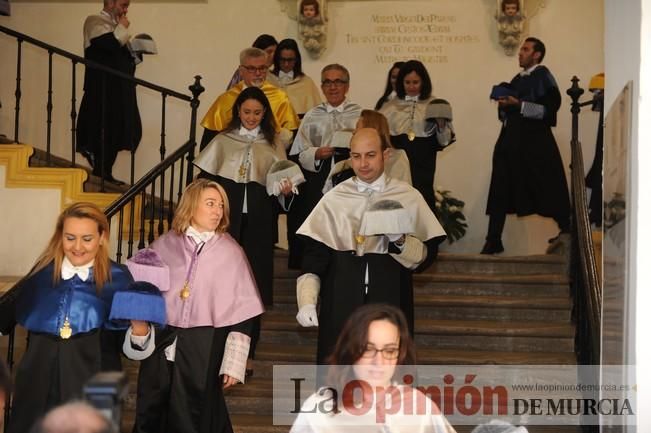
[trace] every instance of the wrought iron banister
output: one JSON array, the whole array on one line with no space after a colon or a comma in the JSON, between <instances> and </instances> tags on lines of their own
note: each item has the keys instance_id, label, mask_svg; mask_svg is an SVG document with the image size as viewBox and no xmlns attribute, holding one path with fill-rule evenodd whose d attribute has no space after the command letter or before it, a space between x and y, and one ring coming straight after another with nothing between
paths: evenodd
<instances>
[{"instance_id":1,"label":"wrought iron banister","mask_svg":"<svg viewBox=\"0 0 651 433\"><path fill-rule=\"evenodd\" d=\"M160 146L161 160L165 158L166 150L165 144L166 130L166 124L165 120L167 99L171 97L189 104L191 111L189 128L191 141L195 141L197 108L199 104L198 96L203 90L200 83L200 77L195 75L195 81L190 87L192 94L188 95L150 82L111 68L49 44L9 28L0 25L0 32L16 39L17 47L14 134L14 141L18 143L20 136L20 115L22 92L22 46L24 42L40 48L48 53L48 84L46 110L46 164L50 165L51 132L53 128L52 121L52 111L55 105L53 98L53 55L57 55L70 60L72 68L71 81L70 115L71 121L71 156L72 166L76 166L76 161L77 105L76 84L77 77L76 66L80 64L87 68L100 71L106 75L119 78L133 84L147 88L160 94L162 107L161 114ZM135 184L135 149L131 148L130 184ZM111 173L104 173L103 163L99 174L102 178L100 190L104 192L104 179ZM101 151L98 156L104 157L104 138L102 138ZM102 115L102 132L104 129L105 116ZM101 107L105 106L104 98ZM199 87L201 91L195 92ZM100 136L105 137L104 132Z\"/></svg>"},{"instance_id":2,"label":"wrought iron banister","mask_svg":"<svg viewBox=\"0 0 651 433\"><path fill-rule=\"evenodd\" d=\"M153 180L175 164L187 154L194 143L188 141L171 154L147 173L116 200L105 209L105 213L108 219L113 217L132 200L145 188L151 184Z\"/></svg>"},{"instance_id":3,"label":"wrought iron banister","mask_svg":"<svg viewBox=\"0 0 651 433\"><path fill-rule=\"evenodd\" d=\"M591 105L593 101L578 102L584 90L578 86L579 79L574 75L571 88L567 90L567 94L573 99L571 109L572 119L571 160L571 188L573 208L573 215L571 267L573 273L572 284L573 294L575 299L574 316L577 326L577 351L580 364L600 364L601 311L602 301L602 284L597 267L588 210L582 149L579 139L579 116L582 106Z\"/></svg>"},{"instance_id":4,"label":"wrought iron banister","mask_svg":"<svg viewBox=\"0 0 651 433\"><path fill-rule=\"evenodd\" d=\"M196 142L188 141L153 168L115 201L106 208L105 212L110 221L117 216L118 218L117 227L111 227L112 232L117 232L117 245L115 260L121 263L124 253L125 231L127 247L126 257L133 255L135 239L138 237L137 249L142 249L165 231L165 221L170 227L176 204L185 186L193 177L193 161ZM128 207L129 213L124 215Z\"/></svg>"},{"instance_id":5,"label":"wrought iron banister","mask_svg":"<svg viewBox=\"0 0 651 433\"><path fill-rule=\"evenodd\" d=\"M34 38L1 25L0 26L0 32L4 33L15 38L21 42L27 42L31 44L53 53L93 68L127 80L160 93L164 93L170 96L190 102L193 96L184 94L162 86L140 79L105 66L99 63L86 59L81 56L51 45Z\"/></svg>"}]
</instances>

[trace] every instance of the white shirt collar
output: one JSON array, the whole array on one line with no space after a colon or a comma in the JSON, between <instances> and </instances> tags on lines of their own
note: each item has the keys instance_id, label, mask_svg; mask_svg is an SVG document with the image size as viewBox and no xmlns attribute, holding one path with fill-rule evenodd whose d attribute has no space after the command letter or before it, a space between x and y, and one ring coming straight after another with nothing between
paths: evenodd
<instances>
[{"instance_id":1,"label":"white shirt collar","mask_svg":"<svg viewBox=\"0 0 651 433\"><path fill-rule=\"evenodd\" d=\"M345 99L339 106L335 107L330 104L331 103L325 102L325 105L327 113L332 113L330 112L336 111L340 113L343 113L344 109L344 107L347 101Z\"/></svg>"},{"instance_id":2,"label":"white shirt collar","mask_svg":"<svg viewBox=\"0 0 651 433\"><path fill-rule=\"evenodd\" d=\"M527 76L531 74L540 64L535 64L529 68L520 72L519 75L522 76Z\"/></svg>"},{"instance_id":3,"label":"white shirt collar","mask_svg":"<svg viewBox=\"0 0 651 433\"><path fill-rule=\"evenodd\" d=\"M280 72L279 70L278 78L282 80L283 79L288 80L288 81L293 79L294 77L294 71L285 72L281 70Z\"/></svg>"},{"instance_id":4,"label":"white shirt collar","mask_svg":"<svg viewBox=\"0 0 651 433\"><path fill-rule=\"evenodd\" d=\"M239 131L239 135L242 136L250 137L254 139L259 135L260 129L260 125L255 128L251 130L247 129L243 126L241 126Z\"/></svg>"},{"instance_id":5,"label":"white shirt collar","mask_svg":"<svg viewBox=\"0 0 651 433\"><path fill-rule=\"evenodd\" d=\"M357 177L353 178L356 185L358 192L364 192L368 191L383 192L386 186L386 177L384 172L375 181L369 184L361 180Z\"/></svg>"},{"instance_id":6,"label":"white shirt collar","mask_svg":"<svg viewBox=\"0 0 651 433\"><path fill-rule=\"evenodd\" d=\"M215 232L213 231L204 232L200 232L192 226L190 225L186 230L185 234L194 240L196 244L204 243L210 240L214 235L215 237Z\"/></svg>"},{"instance_id":7,"label":"white shirt collar","mask_svg":"<svg viewBox=\"0 0 651 433\"><path fill-rule=\"evenodd\" d=\"M117 24L116 20L115 19L112 14L111 14L104 10L103 9L100 13L100 15L104 15L110 19L113 24Z\"/></svg>"},{"instance_id":8,"label":"white shirt collar","mask_svg":"<svg viewBox=\"0 0 651 433\"><path fill-rule=\"evenodd\" d=\"M412 101L417 102L419 99L419 95L412 96L408 95L405 95L405 101Z\"/></svg>"},{"instance_id":9,"label":"white shirt collar","mask_svg":"<svg viewBox=\"0 0 651 433\"><path fill-rule=\"evenodd\" d=\"M68 280L72 278L77 274L81 280L85 281L89 279L90 270L94 263L94 259L88 263L84 265L80 266L75 266L71 263L67 257L64 256L61 268L61 278L64 280Z\"/></svg>"}]
</instances>

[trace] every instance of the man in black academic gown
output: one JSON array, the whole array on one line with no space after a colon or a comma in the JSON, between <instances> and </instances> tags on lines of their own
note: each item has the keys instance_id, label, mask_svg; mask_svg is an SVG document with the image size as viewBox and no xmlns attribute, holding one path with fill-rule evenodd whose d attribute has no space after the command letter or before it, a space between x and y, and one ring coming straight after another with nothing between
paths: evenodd
<instances>
[{"instance_id":1,"label":"man in black academic gown","mask_svg":"<svg viewBox=\"0 0 651 433\"><path fill-rule=\"evenodd\" d=\"M559 150L551 130L556 125L557 113L561 104L561 96L556 82L550 71L541 63L545 55L545 45L538 39L531 37L526 39L519 51L519 65L524 69L511 80L509 89L514 94L498 98L499 118L502 122L502 128L494 150L492 174L486 212L490 216L488 232L481 254L493 254L505 251L501 240L506 214L514 213L520 216L535 214L553 218L557 223L561 233L569 232L570 216L569 195L565 173Z\"/></svg>"},{"instance_id":2,"label":"man in black academic gown","mask_svg":"<svg viewBox=\"0 0 651 433\"><path fill-rule=\"evenodd\" d=\"M306 240L306 246L301 275L297 280L298 322L303 326L319 326L317 362L324 363L329 355L346 320L357 307L369 303L387 303L400 307L406 315L413 334L413 297L412 274L428 267L436 257L439 242L444 239L445 233L420 193L405 182L385 176L384 163L389 151L382 148L382 141L376 129L362 128L355 133L351 142L351 163L356 176L339 184L322 198L297 232ZM320 295L320 312L317 319L316 304Z\"/></svg>"},{"instance_id":3,"label":"man in black academic gown","mask_svg":"<svg viewBox=\"0 0 651 433\"><path fill-rule=\"evenodd\" d=\"M79 111L77 126L77 151L86 157L93 168L93 175L104 176L106 180L116 182L112 175L112 167L120 150L135 151L141 139L142 133L141 121L137 105L135 84L87 66L85 71L84 94ZM136 62L134 56L127 46L130 38L128 29L130 23L126 16L131 0L104 0L104 7L100 14L87 17L84 26L84 57L88 59L128 75L134 75Z\"/></svg>"},{"instance_id":4,"label":"man in black academic gown","mask_svg":"<svg viewBox=\"0 0 651 433\"><path fill-rule=\"evenodd\" d=\"M330 64L323 68L321 74L321 87L326 100L306 112L289 153L290 158L301 165L306 182L299 187L300 194L295 197L292 209L288 214L287 223L289 254L288 266L293 269L300 269L304 248L303 241L294 234L321 198L324 185L330 173L331 165L348 158L347 149L340 146L348 142L362 111L361 106L347 99L350 83L350 72L341 64Z\"/></svg>"}]
</instances>

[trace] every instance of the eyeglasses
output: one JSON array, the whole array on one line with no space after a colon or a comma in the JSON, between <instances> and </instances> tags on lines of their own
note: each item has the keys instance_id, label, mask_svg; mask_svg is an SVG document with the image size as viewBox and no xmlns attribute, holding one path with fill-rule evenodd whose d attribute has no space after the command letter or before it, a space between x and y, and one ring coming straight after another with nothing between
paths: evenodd
<instances>
[{"instance_id":1,"label":"eyeglasses","mask_svg":"<svg viewBox=\"0 0 651 433\"><path fill-rule=\"evenodd\" d=\"M322 82L322 86L327 87L331 86L335 86L339 87L348 84L348 81L345 81L340 79L337 79L333 80L323 80Z\"/></svg>"},{"instance_id":2,"label":"eyeglasses","mask_svg":"<svg viewBox=\"0 0 651 433\"><path fill-rule=\"evenodd\" d=\"M265 66L267 65L258 67L252 66L239 65L243 68L248 72L251 73L265 73L269 67Z\"/></svg>"},{"instance_id":3,"label":"eyeglasses","mask_svg":"<svg viewBox=\"0 0 651 433\"><path fill-rule=\"evenodd\" d=\"M292 63L296 61L297 59L296 57L286 58L284 57L280 57L279 60L282 63Z\"/></svg>"},{"instance_id":4,"label":"eyeglasses","mask_svg":"<svg viewBox=\"0 0 651 433\"><path fill-rule=\"evenodd\" d=\"M398 358L400 351L399 347L386 347L382 349L379 349L372 345L367 345L363 352L361 356L363 358L375 358L375 357L379 351L385 360L394 360Z\"/></svg>"}]
</instances>

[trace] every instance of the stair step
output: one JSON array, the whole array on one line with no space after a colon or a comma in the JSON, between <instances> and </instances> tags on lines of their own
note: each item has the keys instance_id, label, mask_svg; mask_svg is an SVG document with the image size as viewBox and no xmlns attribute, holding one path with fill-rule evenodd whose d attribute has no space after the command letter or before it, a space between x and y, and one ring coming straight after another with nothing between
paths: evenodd
<instances>
[{"instance_id":1,"label":"stair step","mask_svg":"<svg viewBox=\"0 0 651 433\"><path fill-rule=\"evenodd\" d=\"M101 178L92 174L90 168L85 166L79 165L79 161L87 162L85 158L79 154L76 155L76 164L73 166L71 161L51 154L50 157L50 166L54 167L71 168L79 168L85 170L88 174L88 178L84 185L84 192L101 192ZM30 167L43 167L47 166L47 155L46 151L34 147L34 152L30 159L29 164ZM119 185L106 181L104 183L104 192L119 193L127 191L130 185ZM126 181L129 179L120 179Z\"/></svg>"},{"instance_id":2,"label":"stair step","mask_svg":"<svg viewBox=\"0 0 651 433\"><path fill-rule=\"evenodd\" d=\"M497 321L479 320L473 321L455 320L417 319L415 323L415 334L458 335L501 336L558 337L574 337L574 329L569 323L545 321L538 322L532 321ZM316 333L315 328L303 328L296 321L294 316L289 314L272 310L265 313L262 319L262 328L266 330L281 330L285 331L292 330L297 332Z\"/></svg>"},{"instance_id":3,"label":"stair step","mask_svg":"<svg viewBox=\"0 0 651 433\"><path fill-rule=\"evenodd\" d=\"M569 297L569 277L552 274L518 275L502 274L483 275L461 274L445 274L413 274L414 295L424 294L439 295L466 296L514 296L537 297ZM291 271L294 275L280 275L276 273L274 280L274 294L295 296L296 284L296 279L299 275L299 271Z\"/></svg>"},{"instance_id":4,"label":"stair step","mask_svg":"<svg viewBox=\"0 0 651 433\"><path fill-rule=\"evenodd\" d=\"M422 274L450 273L469 274L516 274L523 275L552 273L557 274L567 274L567 264L563 256L549 254L543 255L503 257L491 255L469 254L452 254L440 253L431 266L422 272ZM288 254L286 250L276 249L275 254L274 266L277 272L285 272L290 271L287 266Z\"/></svg>"},{"instance_id":5,"label":"stair step","mask_svg":"<svg viewBox=\"0 0 651 433\"><path fill-rule=\"evenodd\" d=\"M414 296L415 314L416 318L459 320L534 320L569 321L571 317L571 299L567 297L541 297L533 298L518 296L466 296L454 295L446 296L433 294L419 293ZM273 310L287 313L296 314L297 310L295 295L275 293Z\"/></svg>"},{"instance_id":6,"label":"stair step","mask_svg":"<svg viewBox=\"0 0 651 433\"><path fill-rule=\"evenodd\" d=\"M576 357L574 353L560 352L540 352L533 355L529 352L482 351L455 350L421 347L417 351L419 363L427 365L482 365L486 364L507 365L571 365L576 363ZM294 364L298 361L305 363L315 363L316 351L314 347L282 344L259 343L256 352L256 359L255 374L270 378L273 365L279 365ZM269 363L263 363L266 361L274 361Z\"/></svg>"},{"instance_id":7,"label":"stair step","mask_svg":"<svg viewBox=\"0 0 651 433\"><path fill-rule=\"evenodd\" d=\"M574 340L571 336L562 338L530 337L476 336L442 335L419 335L414 336L417 347L424 346L434 347L440 349L488 350L499 351L509 350L516 351L545 352L549 351L564 352L574 352ZM262 330L260 340L270 343L279 344L312 345L316 351L317 332L308 333L289 331L278 331Z\"/></svg>"}]
</instances>

